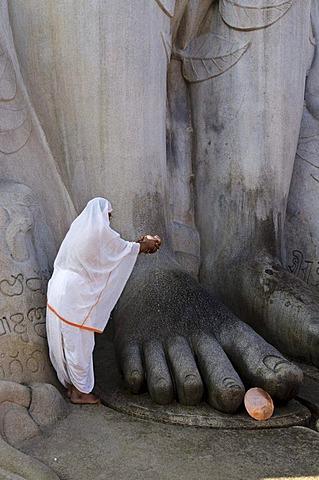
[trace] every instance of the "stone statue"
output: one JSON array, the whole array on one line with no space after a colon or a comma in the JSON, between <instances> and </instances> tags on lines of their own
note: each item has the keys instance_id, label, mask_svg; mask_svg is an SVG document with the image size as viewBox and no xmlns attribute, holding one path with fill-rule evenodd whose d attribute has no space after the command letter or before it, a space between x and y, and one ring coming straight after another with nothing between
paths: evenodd
<instances>
[{"instance_id":1,"label":"stone statue","mask_svg":"<svg viewBox=\"0 0 319 480\"><path fill-rule=\"evenodd\" d=\"M68 408L61 395L53 385L57 385L56 377L48 359L45 331L46 287L61 234L65 233L76 212L55 165L43 132L25 91L14 50L6 2L0 1L0 226L0 428L0 477L9 479L22 478L29 480L36 478L56 480L57 476L50 469L34 459L29 458L14 448L18 443L39 433L41 427L51 424L68 414ZM57 195L59 202L54 202Z\"/></svg>"},{"instance_id":2,"label":"stone statue","mask_svg":"<svg viewBox=\"0 0 319 480\"><path fill-rule=\"evenodd\" d=\"M279 353L318 365L318 293L289 270L285 252L285 222L287 201L302 116L306 80L309 69L307 109L313 117L317 98L315 35L312 18L317 18L318 0L245 0L129 0L80 2L76 0L47 2L41 0L10 2L7 12L5 0L1 0L2 72L8 72L7 56L18 71L8 22L9 18L20 68L31 102L26 108L32 117L33 131L28 123L23 124L23 136L14 149L10 141L1 149L4 159L0 177L27 184L40 199L57 243L61 241L75 209L79 212L93 196L108 196L115 207L114 225L125 238L135 238L146 229L158 232L165 242L158 260L149 265L147 257L140 260L115 312L116 347L119 363L132 392L139 393L146 379L149 392L155 403L168 404L175 395L182 404L193 405L201 401L205 384L209 404L223 412L235 412L242 401L246 386L260 386L279 399L287 400L294 396L302 380L302 372ZM317 218L309 217L309 231L314 232L318 225ZM13 84L12 75L5 73L5 89ZM21 92L26 95L19 77Z\"/></svg>"},{"instance_id":3,"label":"stone statue","mask_svg":"<svg viewBox=\"0 0 319 480\"><path fill-rule=\"evenodd\" d=\"M316 207L316 199L318 191L319 145L319 107L318 103L319 73L319 53L316 44L319 34L318 21L313 20L313 31L310 40L315 51L312 66L307 75L305 94L305 101L300 133L290 191L289 198L287 216L288 221L286 226L287 238L287 263L288 269L317 291L319 286L319 263L319 245L318 241L319 235ZM314 19L318 18L318 2L314 2L312 7Z\"/></svg>"},{"instance_id":4,"label":"stone statue","mask_svg":"<svg viewBox=\"0 0 319 480\"><path fill-rule=\"evenodd\" d=\"M9 380L24 383L28 383L35 378L39 381L55 381L52 368L47 360L47 350L45 328L46 288L48 278L50 274L48 258L54 253L50 232L46 225L44 213L30 188L14 182L1 182L0 187L1 247L1 278L0 282L1 308L1 315L0 326L1 330L0 343L1 347L0 362L1 379ZM50 250L51 246L51 252L46 253L45 249Z\"/></svg>"},{"instance_id":5,"label":"stone statue","mask_svg":"<svg viewBox=\"0 0 319 480\"><path fill-rule=\"evenodd\" d=\"M75 212L66 190L61 180L46 142L45 137L36 117L25 90L19 70L11 36L6 2L0 1L0 178L0 222L1 226L0 245L0 297L1 301L0 338L1 351L0 360L0 378L6 380L27 383L34 381L55 381L53 370L47 358L47 350L45 332L46 286L51 274L52 260L56 254L60 234L64 234ZM66 214L59 220L61 206ZM59 195L59 205L54 201L55 195Z\"/></svg>"}]
</instances>

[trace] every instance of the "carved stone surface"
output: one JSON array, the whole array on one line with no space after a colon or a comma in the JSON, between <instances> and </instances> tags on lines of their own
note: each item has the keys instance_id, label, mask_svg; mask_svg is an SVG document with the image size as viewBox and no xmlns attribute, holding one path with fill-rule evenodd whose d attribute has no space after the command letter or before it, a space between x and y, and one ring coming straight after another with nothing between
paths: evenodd
<instances>
[{"instance_id":1,"label":"carved stone surface","mask_svg":"<svg viewBox=\"0 0 319 480\"><path fill-rule=\"evenodd\" d=\"M23 185L12 182L0 182L0 213L1 223L0 246L0 292L1 306L0 329L0 379L27 383L33 380L44 381L54 381L54 375L48 360L45 323L46 301L46 287L50 274L50 258L52 258L52 236L46 224L44 213L31 189Z\"/></svg>"},{"instance_id":2,"label":"carved stone surface","mask_svg":"<svg viewBox=\"0 0 319 480\"><path fill-rule=\"evenodd\" d=\"M27 409L11 403L5 402L0 405L0 431L2 438L12 446L16 446L21 443L21 442L39 434L40 430L37 424L31 417Z\"/></svg>"},{"instance_id":3,"label":"carved stone surface","mask_svg":"<svg viewBox=\"0 0 319 480\"><path fill-rule=\"evenodd\" d=\"M241 30L254 30L267 27L271 25L281 18L291 7L294 0L265 0L262 2L257 2L254 0L220 0L220 12L223 19L229 26Z\"/></svg>"},{"instance_id":4,"label":"carved stone surface","mask_svg":"<svg viewBox=\"0 0 319 480\"><path fill-rule=\"evenodd\" d=\"M6 381L1 379L0 384L0 404L6 402L16 403L16 404L26 408L29 408L31 400L31 392L30 388L24 385L21 385L15 382Z\"/></svg>"},{"instance_id":5,"label":"carved stone surface","mask_svg":"<svg viewBox=\"0 0 319 480\"><path fill-rule=\"evenodd\" d=\"M33 420L41 427L52 425L66 416L70 413L70 406L56 388L52 385L48 384L39 383L37 384L31 384L32 394L32 400L29 408L29 412Z\"/></svg>"},{"instance_id":6,"label":"carved stone surface","mask_svg":"<svg viewBox=\"0 0 319 480\"><path fill-rule=\"evenodd\" d=\"M114 355L114 351L112 343L106 340L104 349L102 342L98 341L95 356L96 380L95 392L100 396L104 404L120 412L129 414L142 419L178 425L205 427L203 428L240 429L251 430L273 428L282 428L297 425L309 425L311 414L307 408L295 400L283 406L276 406L274 416L268 420L259 422L251 418L243 407L234 415L226 414L212 408L204 401L197 406L185 407L175 402L165 407L155 404L146 392L140 395L132 395L126 387L119 375Z\"/></svg>"},{"instance_id":7,"label":"carved stone surface","mask_svg":"<svg viewBox=\"0 0 319 480\"><path fill-rule=\"evenodd\" d=\"M286 260L287 266L291 271L318 292L319 288L319 226L318 215L319 171L319 78L319 55L317 46L319 33L318 20L319 7L317 2L313 2L313 29L310 40L314 53L314 58L307 76L304 107L300 134L290 192L287 215L287 256Z\"/></svg>"},{"instance_id":8,"label":"carved stone surface","mask_svg":"<svg viewBox=\"0 0 319 480\"><path fill-rule=\"evenodd\" d=\"M27 480L57 479L56 475L49 469L36 460L25 456L13 448L19 446L27 440L41 433L41 428L52 425L69 414L70 410L69 406L55 387L50 384L38 383L34 383L27 387L14 382L0 380L0 472L1 478L15 479L15 474L20 475L22 479Z\"/></svg>"},{"instance_id":9,"label":"carved stone surface","mask_svg":"<svg viewBox=\"0 0 319 480\"><path fill-rule=\"evenodd\" d=\"M300 365L303 370L305 374L305 380L298 394L298 400L310 410L312 414L311 423L310 422L311 427L319 431L319 379L319 370L311 365L302 364Z\"/></svg>"},{"instance_id":10,"label":"carved stone surface","mask_svg":"<svg viewBox=\"0 0 319 480\"><path fill-rule=\"evenodd\" d=\"M51 273L53 261L60 241L74 215L74 208L54 162L41 127L30 102L22 79L14 48L6 1L0 0L0 223L1 227L0 244L0 379L20 382L41 381L56 381L48 360L45 333L46 285Z\"/></svg>"},{"instance_id":11,"label":"carved stone surface","mask_svg":"<svg viewBox=\"0 0 319 480\"><path fill-rule=\"evenodd\" d=\"M8 3L16 50L24 80L56 163L53 182L60 171L65 186L79 211L92 196L102 195L111 198L115 209L114 227L126 238L134 238L145 231L155 230L163 237L164 246L158 258L140 259L115 314L117 354L127 382L135 393L147 382L152 398L159 403L169 403L175 394L183 404L199 403L206 388L210 403L225 412L234 412L240 405L246 386L267 386L281 399L292 398L302 380L302 373L212 297L212 291L235 313L284 353L319 365L318 342L318 298L307 284L284 267L295 264L294 259L286 262L284 228L288 195L302 117L307 73L306 107L314 117L317 95L314 73L317 2L310 0L219 0L168 0L92 1L90 10L74 1L50 3L34 0ZM15 272L3 285L6 294L34 284L24 270ZM50 211L49 201L44 199L43 186L36 180L31 184L46 212ZM22 128L24 116L10 120L5 128L8 136L13 128ZM68 205L65 192L56 193L49 185L46 189ZM17 319L16 329L23 343L29 333L22 330ZM196 275L200 263L200 287L185 271ZM308 263L311 256L297 244L292 251L300 251ZM9 103L13 101L13 89L5 86L4 91ZM1 64L7 78L18 72ZM33 136L33 129L30 138L20 151L25 152ZM15 256L23 258L23 251L17 246ZM6 162L5 178L13 174ZM5 148L17 148L11 138ZM61 226L53 232L61 240ZM11 43L10 57L17 66ZM51 156L46 164L54 168ZM305 143L301 138L298 153Z\"/></svg>"},{"instance_id":12,"label":"carved stone surface","mask_svg":"<svg viewBox=\"0 0 319 480\"><path fill-rule=\"evenodd\" d=\"M0 447L1 465L0 470L1 478L8 480L59 480L57 475L49 468L37 460L15 449L7 443L0 437Z\"/></svg>"},{"instance_id":13,"label":"carved stone surface","mask_svg":"<svg viewBox=\"0 0 319 480\"><path fill-rule=\"evenodd\" d=\"M0 0L0 7L0 179L12 181L28 185L34 191L46 213L46 219L54 237L56 249L75 214L72 202L54 162L52 155L48 147L45 136L31 104L22 79L18 62L16 56L9 20L7 0ZM49 258L51 264L54 258ZM60 215L63 208L64 214Z\"/></svg>"}]
</instances>

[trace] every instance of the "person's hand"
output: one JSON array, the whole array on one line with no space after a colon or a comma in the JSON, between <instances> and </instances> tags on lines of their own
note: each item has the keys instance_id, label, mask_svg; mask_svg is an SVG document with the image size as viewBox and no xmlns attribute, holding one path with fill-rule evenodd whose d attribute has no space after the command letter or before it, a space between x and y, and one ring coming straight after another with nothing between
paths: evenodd
<instances>
[{"instance_id":1,"label":"person's hand","mask_svg":"<svg viewBox=\"0 0 319 480\"><path fill-rule=\"evenodd\" d=\"M156 253L160 247L161 243L161 240L159 236L157 235L147 235L145 236L147 243L148 241L148 249L149 249L148 253Z\"/></svg>"},{"instance_id":2,"label":"person's hand","mask_svg":"<svg viewBox=\"0 0 319 480\"><path fill-rule=\"evenodd\" d=\"M140 253L156 253L158 250L161 244L161 240L159 236L157 235L145 235L136 240L137 243L140 243Z\"/></svg>"}]
</instances>

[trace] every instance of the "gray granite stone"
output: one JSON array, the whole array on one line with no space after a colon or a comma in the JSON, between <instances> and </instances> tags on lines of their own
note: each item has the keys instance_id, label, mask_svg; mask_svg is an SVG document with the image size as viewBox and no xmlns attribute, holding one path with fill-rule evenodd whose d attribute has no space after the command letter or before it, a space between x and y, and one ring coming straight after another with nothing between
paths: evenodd
<instances>
[{"instance_id":1,"label":"gray granite stone","mask_svg":"<svg viewBox=\"0 0 319 480\"><path fill-rule=\"evenodd\" d=\"M56 474L48 467L39 461L19 451L11 446L0 437L0 470L1 480L59 480Z\"/></svg>"},{"instance_id":2,"label":"gray granite stone","mask_svg":"<svg viewBox=\"0 0 319 480\"><path fill-rule=\"evenodd\" d=\"M76 407L70 415L43 436L32 439L22 445L23 451L47 464L62 478L84 480L91 478L104 479L106 475L115 480L141 480L149 477L158 480L194 480L198 479L205 480L247 480L292 478L315 479L319 470L318 450L319 446L319 433L303 427L279 428L255 431L214 430L210 429L163 424L146 420L140 420L114 411L102 406L94 407Z\"/></svg>"},{"instance_id":3,"label":"gray granite stone","mask_svg":"<svg viewBox=\"0 0 319 480\"><path fill-rule=\"evenodd\" d=\"M306 377L298 393L297 399L305 405L311 411L313 415L317 418L319 417L319 383L307 377Z\"/></svg>"},{"instance_id":4,"label":"gray granite stone","mask_svg":"<svg viewBox=\"0 0 319 480\"><path fill-rule=\"evenodd\" d=\"M27 409L13 403L5 402L0 405L0 432L4 440L13 446L16 446L23 441L39 434L40 430L38 426L31 417Z\"/></svg>"},{"instance_id":5,"label":"gray granite stone","mask_svg":"<svg viewBox=\"0 0 319 480\"><path fill-rule=\"evenodd\" d=\"M178 425L203 427L217 429L230 429L237 430L246 429L251 430L286 427L298 425L309 425L311 414L309 410L311 406L307 404L308 408L297 401L292 401L285 405L275 405L274 415L268 421L258 421L251 418L242 404L236 414L225 414L213 408L203 401L198 406L183 406L175 401L164 407L153 402L147 392L137 395L132 395L119 375L115 360L113 347L112 343L98 341L94 359L95 360L96 382L95 391L101 398L104 404L120 412L135 416L142 419ZM301 395L301 402L305 396Z\"/></svg>"},{"instance_id":6,"label":"gray granite stone","mask_svg":"<svg viewBox=\"0 0 319 480\"><path fill-rule=\"evenodd\" d=\"M113 227L129 240L149 231L162 235L165 245L153 264L142 258L115 315L117 353L128 384L137 392L147 383L154 401L167 404L174 396L190 406L199 401L208 384L208 401L225 412L235 413L246 386L261 385L284 400L294 396L301 382L301 372L212 298L211 289L228 308L284 353L299 360L318 363L318 223L316 195L318 183L318 1L312 0L257 2L250 0L193 1L169 0L91 1L89 10L85 2L74 0L50 2L40 0L7 2L0 0L0 146L1 208L0 263L1 269L0 378L17 382L54 381L48 359L44 336L45 284L57 249L72 219L94 195L110 196L116 211ZM317 446L317 434L291 429L291 446L286 433L266 433L271 449L262 440L258 445L262 452L247 451L258 461L266 454L267 475L313 474L316 469L302 462L302 441L308 450ZM200 459L211 454L209 436L198 449L193 441L183 443L197 454L190 474L207 473L207 468L200 470ZM270 466L276 448L288 452L275 438L287 443L295 453L293 468L284 465ZM156 475L157 462L143 468L138 462L134 475ZM244 478L266 474L256 465ZM193 284L188 273L196 277L200 265L201 286ZM31 407L44 424L47 420L35 404ZM165 475L170 479L174 464L170 457ZM239 461L225 477L238 476ZM180 411L166 409L173 419L180 418ZM309 413L298 405L299 421ZM285 227L286 209L289 194L288 222ZM16 407L23 425L22 407ZM154 409L162 413L166 406ZM227 441L220 432L219 441ZM243 439L237 431L236 441Z\"/></svg>"},{"instance_id":7,"label":"gray granite stone","mask_svg":"<svg viewBox=\"0 0 319 480\"><path fill-rule=\"evenodd\" d=\"M0 383L0 404L4 402L11 402L26 408L29 408L31 401L31 393L30 388L23 385L17 384L19 383L3 380Z\"/></svg>"},{"instance_id":8,"label":"gray granite stone","mask_svg":"<svg viewBox=\"0 0 319 480\"><path fill-rule=\"evenodd\" d=\"M41 427L52 425L66 416L70 413L69 402L68 404L58 390L52 384L43 384L39 383L30 385L32 393L32 400L30 405L29 412L33 420Z\"/></svg>"},{"instance_id":9,"label":"gray granite stone","mask_svg":"<svg viewBox=\"0 0 319 480\"><path fill-rule=\"evenodd\" d=\"M42 178L51 178L48 185L30 170L28 182L44 209L55 239L59 242L73 214L72 201L79 212L89 199L98 195L110 196L116 211L114 226L124 237L132 239L148 230L160 233L165 244L158 258L158 269L162 270L166 261L170 274L156 286L157 294L148 295L148 284L142 281L150 271L149 262L139 259L136 271L139 278L127 284L131 292L120 306L116 316L119 358L127 383L137 392L146 377L153 400L164 404L174 396L189 406L199 401L203 387L201 376L208 387L209 402L225 412L233 412L238 407L246 385L262 386L275 396L286 400L294 396L301 381L301 374L274 350L211 300L196 303L195 293L210 300L212 294L197 288L186 298L178 280L180 268L175 262L176 258L183 269L183 285L191 285L187 272L195 275L200 264L200 280L234 312L283 353L319 364L317 344L318 327L312 328L318 313L318 299L310 286L286 270L284 220L306 93L308 110L316 117L316 46L318 8L315 0L297 0L256 6L254 1L154 1L132 0L124 11L122 2L94 0L89 13L85 5L75 1L55 3L55 16L49 2L8 2L2 0L3 38L7 73L12 81L3 83L7 100L13 102L9 94L16 83L28 102L27 89L34 107L28 110L36 127L21 148L21 158L46 152L41 167ZM10 128L14 126L11 116L5 138L5 155L14 154ZM16 179L5 161L4 178ZM211 367L218 356L223 358L217 372ZM174 309L174 314L160 315L167 305ZM154 286L156 275L154 263L149 282ZM14 170L21 172L21 159L18 154ZM207 354L214 343L214 361ZM58 212L63 212L63 222L57 225ZM313 214L308 220L310 231L315 220ZM161 341L166 347L157 355ZM44 199L44 189L51 194ZM153 333L160 330L160 339ZM35 153L31 147L38 143Z\"/></svg>"}]
</instances>

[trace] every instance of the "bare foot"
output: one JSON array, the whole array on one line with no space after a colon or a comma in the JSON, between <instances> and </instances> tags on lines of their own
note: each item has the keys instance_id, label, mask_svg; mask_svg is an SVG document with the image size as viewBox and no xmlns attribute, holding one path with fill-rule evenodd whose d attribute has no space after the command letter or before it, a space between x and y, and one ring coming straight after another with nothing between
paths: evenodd
<instances>
[{"instance_id":1,"label":"bare foot","mask_svg":"<svg viewBox=\"0 0 319 480\"><path fill-rule=\"evenodd\" d=\"M73 386L71 386L71 392L70 399L71 403L76 404L100 404L101 401L99 397L92 393L86 394L81 392Z\"/></svg>"},{"instance_id":2,"label":"bare foot","mask_svg":"<svg viewBox=\"0 0 319 480\"><path fill-rule=\"evenodd\" d=\"M72 389L72 385L68 385L67 387L66 396L69 400L71 397Z\"/></svg>"}]
</instances>

